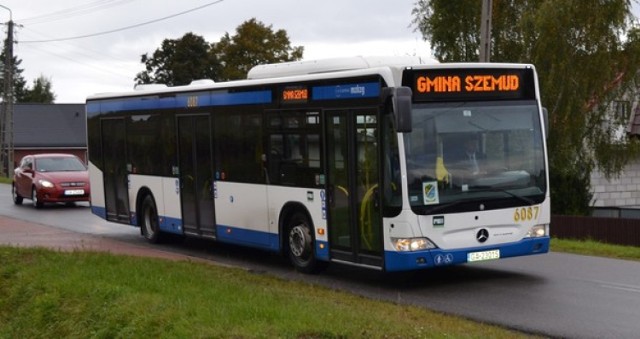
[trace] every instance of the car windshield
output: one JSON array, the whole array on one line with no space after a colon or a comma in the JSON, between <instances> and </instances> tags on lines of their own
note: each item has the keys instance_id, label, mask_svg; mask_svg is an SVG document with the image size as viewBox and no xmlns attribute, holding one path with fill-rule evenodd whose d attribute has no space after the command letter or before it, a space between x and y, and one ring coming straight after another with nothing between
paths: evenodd
<instances>
[{"instance_id":1,"label":"car windshield","mask_svg":"<svg viewBox=\"0 0 640 339\"><path fill-rule=\"evenodd\" d=\"M45 157L41 158L36 158L36 170L39 172L48 172L71 171L85 171L86 168L82 162L78 159L74 157Z\"/></svg>"},{"instance_id":2,"label":"car windshield","mask_svg":"<svg viewBox=\"0 0 640 339\"><path fill-rule=\"evenodd\" d=\"M416 213L426 214L466 210L465 204L477 208L479 201L486 208L499 208L511 205L533 204L542 201L546 188L546 181L542 131L536 101L514 102L477 102L415 105L412 114L413 132L405 134L405 144L410 205ZM499 201L503 203L486 204Z\"/></svg>"}]
</instances>

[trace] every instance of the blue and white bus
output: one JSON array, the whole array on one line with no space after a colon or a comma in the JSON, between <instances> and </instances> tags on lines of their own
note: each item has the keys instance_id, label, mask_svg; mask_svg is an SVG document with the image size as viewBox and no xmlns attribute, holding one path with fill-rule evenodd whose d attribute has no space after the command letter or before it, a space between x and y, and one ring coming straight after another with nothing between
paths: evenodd
<instances>
[{"instance_id":1,"label":"blue and white bus","mask_svg":"<svg viewBox=\"0 0 640 339\"><path fill-rule=\"evenodd\" d=\"M149 242L157 242L170 235L199 237L281 253L289 257L296 270L315 273L331 261L386 271L418 270L433 267L545 253L549 250L550 201L545 124L535 67L523 64L422 64L414 58L364 58L360 57L263 65L251 69L246 80L225 82L197 81L187 86L168 87L155 85L125 93L93 95L87 99L88 136L92 212L106 220L137 226Z\"/></svg>"}]
</instances>

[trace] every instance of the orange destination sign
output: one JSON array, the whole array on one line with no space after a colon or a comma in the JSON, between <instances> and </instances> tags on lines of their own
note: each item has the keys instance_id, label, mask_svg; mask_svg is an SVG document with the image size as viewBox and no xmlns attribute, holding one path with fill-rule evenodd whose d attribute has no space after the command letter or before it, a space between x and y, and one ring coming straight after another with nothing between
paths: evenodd
<instances>
[{"instance_id":1,"label":"orange destination sign","mask_svg":"<svg viewBox=\"0 0 640 339\"><path fill-rule=\"evenodd\" d=\"M468 75L463 78L457 75L451 76L442 75L433 77L423 76L417 76L415 88L419 93L440 92L473 92L518 91L520 88L520 79L518 75L510 75L506 74L497 76L489 75Z\"/></svg>"},{"instance_id":2,"label":"orange destination sign","mask_svg":"<svg viewBox=\"0 0 640 339\"><path fill-rule=\"evenodd\" d=\"M283 102L306 102L309 98L308 88L296 86L297 87L287 87L282 90L282 98L281 96Z\"/></svg>"},{"instance_id":3,"label":"orange destination sign","mask_svg":"<svg viewBox=\"0 0 640 339\"><path fill-rule=\"evenodd\" d=\"M445 101L512 100L526 100L535 99L535 77L533 68L524 66L520 68L466 67L457 66L449 68L415 69L408 69L403 72L403 86L410 87L413 93L414 102Z\"/></svg>"}]
</instances>

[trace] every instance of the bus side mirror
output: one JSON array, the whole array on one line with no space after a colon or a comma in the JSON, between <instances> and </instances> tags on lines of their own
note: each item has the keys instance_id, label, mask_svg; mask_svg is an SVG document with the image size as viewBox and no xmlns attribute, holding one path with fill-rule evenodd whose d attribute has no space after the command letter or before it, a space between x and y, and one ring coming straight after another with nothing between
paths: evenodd
<instances>
[{"instance_id":1,"label":"bus side mirror","mask_svg":"<svg viewBox=\"0 0 640 339\"><path fill-rule=\"evenodd\" d=\"M543 120L545 128L545 139L548 139L549 131L548 111L545 107L542 108L543 112Z\"/></svg>"},{"instance_id":2,"label":"bus side mirror","mask_svg":"<svg viewBox=\"0 0 640 339\"><path fill-rule=\"evenodd\" d=\"M407 133L411 132L412 128L411 109L412 111L412 90L408 87L399 87L395 88L386 88L386 99L391 101L391 106L395 120L396 130L401 133Z\"/></svg>"}]
</instances>

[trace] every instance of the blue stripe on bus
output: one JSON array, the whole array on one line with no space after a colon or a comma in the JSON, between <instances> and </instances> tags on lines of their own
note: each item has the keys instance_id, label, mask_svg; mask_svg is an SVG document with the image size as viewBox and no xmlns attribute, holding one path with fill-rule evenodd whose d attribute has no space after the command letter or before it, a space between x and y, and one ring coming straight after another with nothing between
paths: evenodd
<instances>
[{"instance_id":1,"label":"blue stripe on bus","mask_svg":"<svg viewBox=\"0 0 640 339\"><path fill-rule=\"evenodd\" d=\"M101 217L101 218L106 220L106 208L102 207L98 207L93 205L91 207L91 212L95 215Z\"/></svg>"},{"instance_id":2,"label":"blue stripe on bus","mask_svg":"<svg viewBox=\"0 0 640 339\"><path fill-rule=\"evenodd\" d=\"M86 105L86 110L89 115L93 113L99 113L100 111L101 103L99 102L88 102Z\"/></svg>"},{"instance_id":3,"label":"blue stripe on bus","mask_svg":"<svg viewBox=\"0 0 640 339\"><path fill-rule=\"evenodd\" d=\"M312 87L312 99L315 100L350 99L355 98L363 98L376 97L380 95L380 84L376 81L371 83L362 83L346 84L326 86L316 86Z\"/></svg>"},{"instance_id":4,"label":"blue stripe on bus","mask_svg":"<svg viewBox=\"0 0 640 339\"><path fill-rule=\"evenodd\" d=\"M266 232L244 229L236 227L217 225L217 239L222 242L247 246L264 249L272 251L280 251L280 246L279 235ZM160 216L160 229L164 232L182 235L182 219ZM316 241L316 255L319 260L329 261L329 244L325 241ZM92 213L106 220L106 207L91 206ZM137 218L134 213L130 219L130 224L137 227Z\"/></svg>"},{"instance_id":5,"label":"blue stripe on bus","mask_svg":"<svg viewBox=\"0 0 640 339\"><path fill-rule=\"evenodd\" d=\"M160 223L159 227L162 232L178 234L179 235L183 234L182 227L182 221L181 219L163 216L159 216ZM109 221L107 218L106 207L91 206L91 211L94 215L98 216L103 219ZM128 224L132 226L138 226L138 222L137 217L135 213L131 213L130 219Z\"/></svg>"},{"instance_id":6,"label":"blue stripe on bus","mask_svg":"<svg viewBox=\"0 0 640 339\"><path fill-rule=\"evenodd\" d=\"M160 222L159 227L161 231L165 232L170 233L181 235L183 234L182 223L182 219L175 218L163 216L159 216Z\"/></svg>"},{"instance_id":7,"label":"blue stripe on bus","mask_svg":"<svg viewBox=\"0 0 640 339\"><path fill-rule=\"evenodd\" d=\"M232 105L255 104L263 104L272 102L272 94L271 90L229 93L202 93L198 94L192 93L189 94L185 93L178 94L174 97L167 97L163 98L153 97L139 97L101 100L89 102L86 107L88 114L113 112L133 110L170 109L171 108L186 108L189 104L196 105L195 107L220 106ZM189 101L196 97L198 101Z\"/></svg>"},{"instance_id":8,"label":"blue stripe on bus","mask_svg":"<svg viewBox=\"0 0 640 339\"><path fill-rule=\"evenodd\" d=\"M328 242L324 241L316 241L316 258L323 261L329 261L330 259L329 250L329 246Z\"/></svg>"},{"instance_id":9,"label":"blue stripe on bus","mask_svg":"<svg viewBox=\"0 0 640 339\"><path fill-rule=\"evenodd\" d=\"M241 245L274 251L278 251L280 249L279 236L276 234L265 232L246 229L222 225L217 225L217 231L216 233L218 241L222 242Z\"/></svg>"},{"instance_id":10,"label":"blue stripe on bus","mask_svg":"<svg viewBox=\"0 0 640 339\"><path fill-rule=\"evenodd\" d=\"M500 249L500 259L510 257L530 255L546 253L549 251L549 237L542 237L540 238L529 238L513 243L501 245L453 250L444 250L440 249L412 252L403 252L385 251L385 271L396 271L411 270L467 263L467 253Z\"/></svg>"},{"instance_id":11,"label":"blue stripe on bus","mask_svg":"<svg viewBox=\"0 0 640 339\"><path fill-rule=\"evenodd\" d=\"M260 104L271 103L272 99L272 95L270 90L265 90L261 91L244 92L230 93L215 93L198 95L197 107L216 106L238 105L247 104ZM187 101L194 95L185 94L181 94L176 97L178 102L177 107L187 107Z\"/></svg>"}]
</instances>

